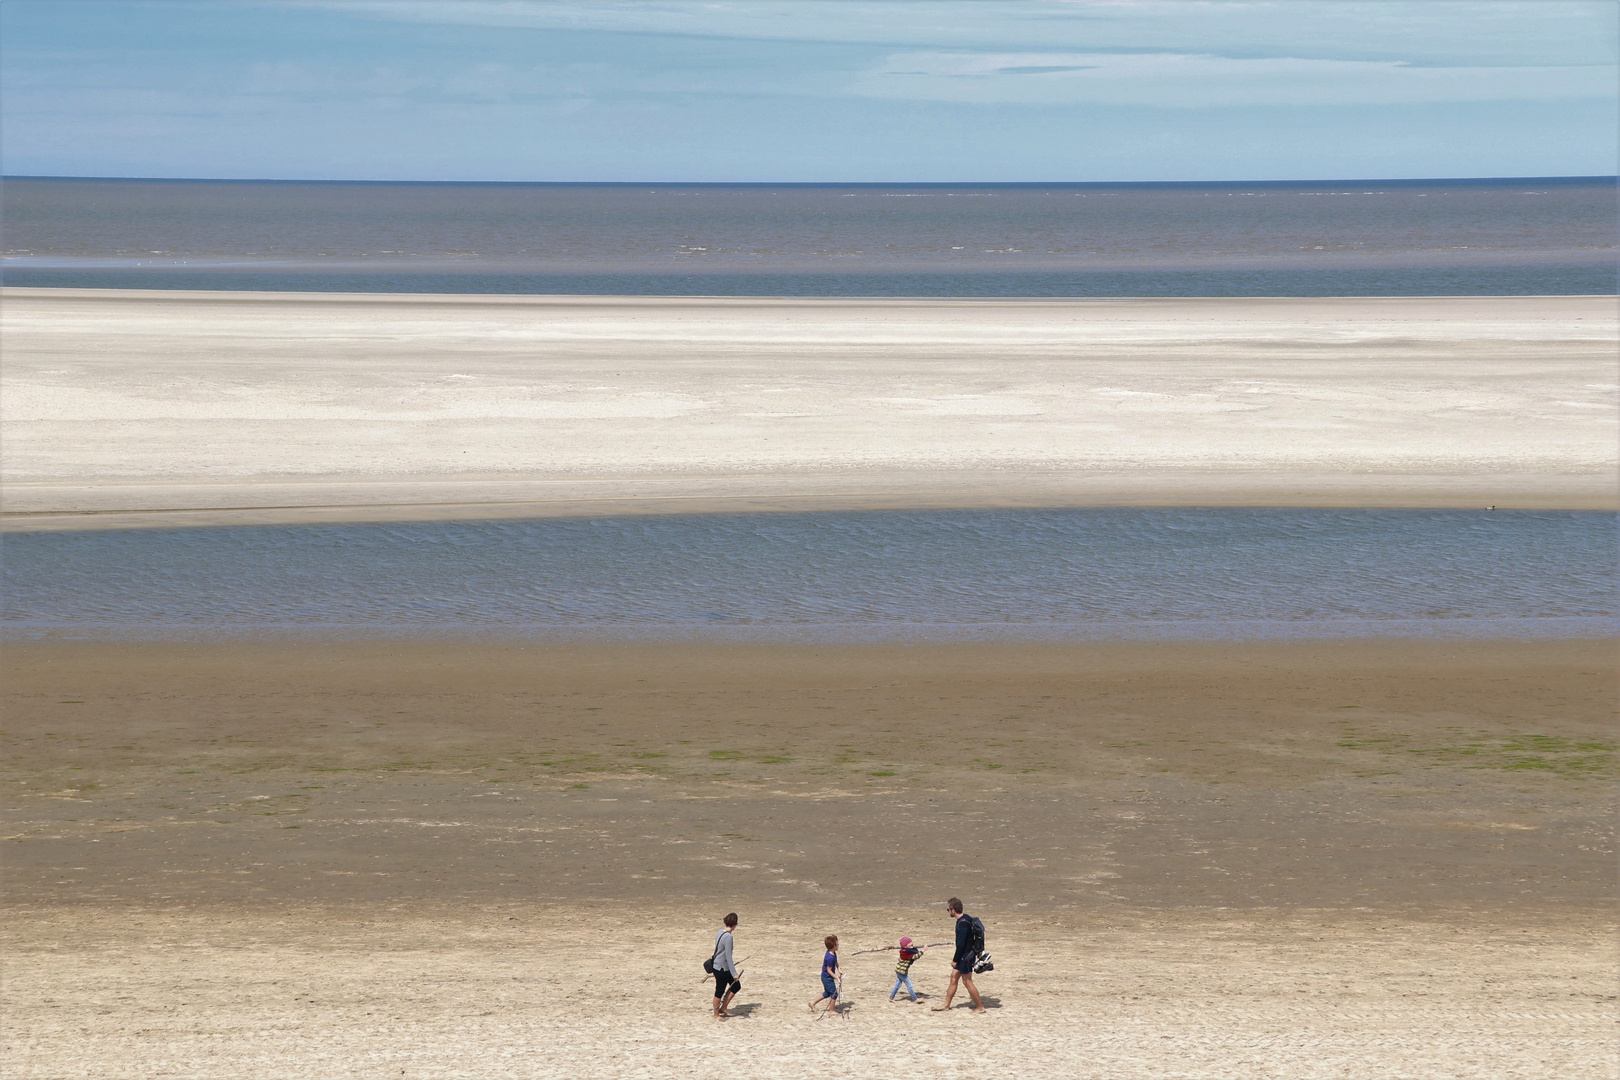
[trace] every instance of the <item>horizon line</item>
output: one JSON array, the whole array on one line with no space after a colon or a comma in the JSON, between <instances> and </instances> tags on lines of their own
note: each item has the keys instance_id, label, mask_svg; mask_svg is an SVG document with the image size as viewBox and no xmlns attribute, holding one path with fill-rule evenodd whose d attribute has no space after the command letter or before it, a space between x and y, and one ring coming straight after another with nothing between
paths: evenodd
<instances>
[{"instance_id":1,"label":"horizon line","mask_svg":"<svg viewBox=\"0 0 1620 1080\"><path fill-rule=\"evenodd\" d=\"M901 181L714 181L667 180L476 180L436 179L432 180L305 178L237 178L185 176L114 176L55 174L0 174L0 183L11 181L147 182L248 184L454 185L590 187L954 187L1129 186L1134 187L1165 186L1349 184L1428 184L1533 182L1544 183L1620 183L1620 175L1481 176L1419 177L1344 177L1308 179L1159 180Z\"/></svg>"}]
</instances>

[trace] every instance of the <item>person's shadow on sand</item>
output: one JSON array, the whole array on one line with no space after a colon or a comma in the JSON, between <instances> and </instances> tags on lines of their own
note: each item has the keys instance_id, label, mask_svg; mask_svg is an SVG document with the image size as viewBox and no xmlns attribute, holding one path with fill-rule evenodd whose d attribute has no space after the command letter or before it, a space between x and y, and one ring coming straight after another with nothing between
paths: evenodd
<instances>
[{"instance_id":1,"label":"person's shadow on sand","mask_svg":"<svg viewBox=\"0 0 1620 1080\"><path fill-rule=\"evenodd\" d=\"M733 1018L737 1018L744 1019L749 1018L761 1007L761 1003L754 1003L738 1004L734 1003L728 1008L729 1015Z\"/></svg>"}]
</instances>

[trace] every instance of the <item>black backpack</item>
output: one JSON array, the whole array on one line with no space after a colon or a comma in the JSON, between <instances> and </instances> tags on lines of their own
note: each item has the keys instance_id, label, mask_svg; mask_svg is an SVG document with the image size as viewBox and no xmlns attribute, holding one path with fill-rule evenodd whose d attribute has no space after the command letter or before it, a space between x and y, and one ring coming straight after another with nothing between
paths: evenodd
<instances>
[{"instance_id":1,"label":"black backpack","mask_svg":"<svg viewBox=\"0 0 1620 1080\"><path fill-rule=\"evenodd\" d=\"M969 947L975 957L985 952L985 926L979 918L972 916L968 916L969 922Z\"/></svg>"}]
</instances>

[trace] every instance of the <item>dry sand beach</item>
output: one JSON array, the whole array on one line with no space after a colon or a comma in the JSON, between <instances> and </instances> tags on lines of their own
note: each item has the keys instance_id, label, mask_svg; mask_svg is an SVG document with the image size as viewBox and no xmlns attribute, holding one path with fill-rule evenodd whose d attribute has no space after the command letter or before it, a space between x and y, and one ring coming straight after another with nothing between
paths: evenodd
<instances>
[{"instance_id":1,"label":"dry sand beach","mask_svg":"<svg viewBox=\"0 0 1620 1080\"><path fill-rule=\"evenodd\" d=\"M469 640L106 642L48 639L6 646L4 1056L7 1077L666 1077L713 1069L749 1077L1613 1077L1616 1063L1613 886L1614 641L881 645L556 644ZM38 530L258 522L917 506L1298 505L1613 508L1616 504L1616 302L1605 297L1107 301L907 301L204 294L4 290L5 529ZM837 932L850 950L950 937L941 901L954 893L987 922L997 970L982 979L990 1012L935 1015L946 961L931 953L914 969L925 1004L888 1004L890 953L848 957L848 1019L812 1020L820 937ZM699 966L725 911L738 910L744 987L735 1021L714 1023Z\"/></svg>"},{"instance_id":2,"label":"dry sand beach","mask_svg":"<svg viewBox=\"0 0 1620 1080\"><path fill-rule=\"evenodd\" d=\"M700 1062L746 1076L894 1075L1075 1077L1608 1077L1614 1074L1613 823L1614 645L1609 642L1367 642L1333 644L846 647L37 643L6 650L6 1075L19 1077L428 1076L678 1076ZM849 957L849 1019L817 1023L808 1014L821 935L837 931L849 949L949 938L939 901L954 892L987 921L998 970L981 978L991 1012L934 1015L945 963L931 953L915 969L926 1005L889 1004L886 956ZM736 909L745 973L738 1020L715 1025L699 970L720 914Z\"/></svg>"},{"instance_id":3,"label":"dry sand beach","mask_svg":"<svg viewBox=\"0 0 1620 1080\"><path fill-rule=\"evenodd\" d=\"M1094 301L438 296L7 289L3 292L5 516L9 528L188 523L889 506L1298 505L1612 508L1617 505L1616 303L1612 297L1346 298Z\"/></svg>"}]
</instances>

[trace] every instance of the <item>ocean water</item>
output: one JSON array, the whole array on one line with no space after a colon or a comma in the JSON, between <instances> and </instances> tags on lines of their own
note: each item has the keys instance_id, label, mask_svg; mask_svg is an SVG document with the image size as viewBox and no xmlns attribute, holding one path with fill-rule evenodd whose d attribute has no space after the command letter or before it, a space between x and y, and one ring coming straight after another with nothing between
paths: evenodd
<instances>
[{"instance_id":1,"label":"ocean water","mask_svg":"<svg viewBox=\"0 0 1620 1080\"><path fill-rule=\"evenodd\" d=\"M10 638L479 634L584 639L696 638L735 641L999 640L1593 636L1620 634L1620 533L1612 513L1298 509L1087 509L726 515L13 534L3 540L3 633Z\"/></svg>"},{"instance_id":2,"label":"ocean water","mask_svg":"<svg viewBox=\"0 0 1620 1080\"><path fill-rule=\"evenodd\" d=\"M1215 184L729 185L461 184L169 181L12 178L0 184L4 204L3 281L16 286L410 292L739 295L1038 296L1604 294L1616 292L1617 190L1614 178Z\"/></svg>"}]
</instances>

